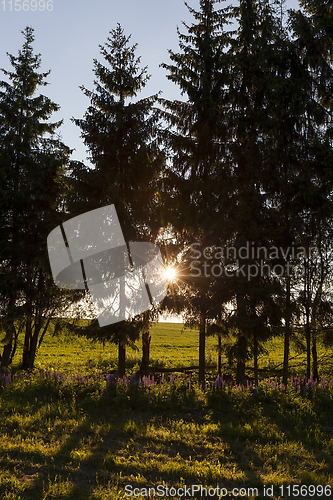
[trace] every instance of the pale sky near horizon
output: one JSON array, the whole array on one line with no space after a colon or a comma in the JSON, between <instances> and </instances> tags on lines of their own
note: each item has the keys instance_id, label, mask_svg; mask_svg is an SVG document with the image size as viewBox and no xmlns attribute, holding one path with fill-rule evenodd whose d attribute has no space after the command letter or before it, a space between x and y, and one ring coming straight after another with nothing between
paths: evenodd
<instances>
[{"instance_id":1,"label":"pale sky near horizon","mask_svg":"<svg viewBox=\"0 0 333 500\"><path fill-rule=\"evenodd\" d=\"M110 31L120 22L126 36L131 35L131 44L138 43L137 56L141 56L141 64L148 67L148 72L152 76L143 92L143 97L162 91L162 96L169 99L179 98L180 90L166 78L166 71L158 66L163 62L169 63L168 49L178 50L177 26L185 33L182 21L191 24L194 20L182 0L95 0L53 0L53 10L32 11L33 0L25 0L26 10L14 11L23 5L23 0L12 0L12 8L9 0L0 0L0 68L12 70L6 51L16 56L24 41L21 31L27 26L32 26L35 31L34 53L41 53L41 71L52 70L47 79L49 85L39 90L60 105L61 110L52 116L52 121L64 120L60 133L65 144L74 150L73 159L85 161L86 157L85 147L80 136L80 129L70 121L70 117L81 118L89 105L89 100L78 87L82 85L89 89L93 89L93 58L104 61L99 52L99 45L105 43ZM298 8L298 0L287 0L286 7ZM190 6L198 10L199 0L188 0ZM228 0L219 4L223 7L233 2ZM0 71L0 80L4 79L4 75Z\"/></svg>"}]
</instances>

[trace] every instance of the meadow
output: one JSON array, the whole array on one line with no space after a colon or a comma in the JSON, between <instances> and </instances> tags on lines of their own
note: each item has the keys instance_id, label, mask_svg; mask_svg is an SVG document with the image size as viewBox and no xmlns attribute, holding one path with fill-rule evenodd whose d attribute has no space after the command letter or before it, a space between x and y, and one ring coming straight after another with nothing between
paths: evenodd
<instances>
[{"instance_id":1,"label":"meadow","mask_svg":"<svg viewBox=\"0 0 333 500\"><path fill-rule=\"evenodd\" d=\"M292 378L287 388L281 385L279 375L283 352L281 339L272 339L260 361L260 387L256 391L253 386L237 387L216 376L216 338L207 338L207 383L205 389L198 385L196 375L198 348L198 331L182 329L182 325L161 323L152 328L151 365L166 368L194 367L188 372L162 373L140 379L135 376L141 357L140 351L127 350L127 378L119 380L115 377L117 346L93 342L64 332L59 336L47 335L39 351L34 372L28 373L19 371L0 373L1 436L0 447L0 498L6 500L118 500L126 498L147 498L148 488L155 488L155 498L232 498L265 499L293 498L292 493L302 498L329 498L333 484L333 463L332 448L333 382L331 378L331 353L321 345L319 355L322 362L322 380L318 383L304 381L305 355L294 346L291 354ZM250 360L246 371L251 378L252 365ZM205 487L203 491L191 490L193 485ZM187 492L188 496L180 496L178 492Z\"/></svg>"}]
</instances>

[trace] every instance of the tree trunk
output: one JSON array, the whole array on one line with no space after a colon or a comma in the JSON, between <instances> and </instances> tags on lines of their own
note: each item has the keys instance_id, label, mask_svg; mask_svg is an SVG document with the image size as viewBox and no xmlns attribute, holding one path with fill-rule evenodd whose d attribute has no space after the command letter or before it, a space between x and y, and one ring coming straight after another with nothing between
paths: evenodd
<instances>
[{"instance_id":1,"label":"tree trunk","mask_svg":"<svg viewBox=\"0 0 333 500\"><path fill-rule=\"evenodd\" d=\"M247 354L247 335L252 333L245 325L249 325L249 317L246 310L246 306L243 293L237 292L237 314L239 322L238 330L238 334L236 344L236 359L237 363L236 372L236 384L245 384L245 371L246 365L245 365Z\"/></svg>"},{"instance_id":2,"label":"tree trunk","mask_svg":"<svg viewBox=\"0 0 333 500\"><path fill-rule=\"evenodd\" d=\"M305 305L306 323L305 329L306 339L307 365L307 370L306 375L308 381L310 379L311 369L311 339L310 316L310 304L311 300L310 291L310 268L309 255L309 251L307 248L308 257L304 261L304 267L306 270L304 292Z\"/></svg>"},{"instance_id":3,"label":"tree trunk","mask_svg":"<svg viewBox=\"0 0 333 500\"><path fill-rule=\"evenodd\" d=\"M318 365L317 349L316 340L316 331L314 330L312 334L312 347L313 367L313 376L314 380L319 380Z\"/></svg>"},{"instance_id":4,"label":"tree trunk","mask_svg":"<svg viewBox=\"0 0 333 500\"><path fill-rule=\"evenodd\" d=\"M16 331L13 316L11 316L15 307L15 303L16 299L15 297L15 293L12 293L10 299L8 309L9 313L9 317L6 318L6 336L7 342L4 346L3 351L1 358L1 367L8 367L10 363L12 357L13 341L15 339Z\"/></svg>"},{"instance_id":5,"label":"tree trunk","mask_svg":"<svg viewBox=\"0 0 333 500\"><path fill-rule=\"evenodd\" d=\"M144 332L142 335L142 360L140 370L142 372L147 372L149 367L150 347L151 336L149 336L149 332Z\"/></svg>"},{"instance_id":6,"label":"tree trunk","mask_svg":"<svg viewBox=\"0 0 333 500\"><path fill-rule=\"evenodd\" d=\"M120 340L118 348L118 377L122 378L123 377L125 376L125 347Z\"/></svg>"},{"instance_id":7,"label":"tree trunk","mask_svg":"<svg viewBox=\"0 0 333 500\"><path fill-rule=\"evenodd\" d=\"M258 387L259 380L258 373L258 345L257 336L255 332L254 332L253 336L254 344L254 373L255 383L255 387Z\"/></svg>"},{"instance_id":8,"label":"tree trunk","mask_svg":"<svg viewBox=\"0 0 333 500\"><path fill-rule=\"evenodd\" d=\"M309 317L308 310L306 313L306 341L307 361L307 368L306 375L308 381L310 379L311 369L311 334Z\"/></svg>"},{"instance_id":9,"label":"tree trunk","mask_svg":"<svg viewBox=\"0 0 333 500\"><path fill-rule=\"evenodd\" d=\"M205 381L205 347L206 325L206 316L205 312L201 312L200 320L199 339L199 383L201 383L204 387Z\"/></svg>"},{"instance_id":10,"label":"tree trunk","mask_svg":"<svg viewBox=\"0 0 333 500\"><path fill-rule=\"evenodd\" d=\"M1 367L8 367L12 359L13 355L13 342L16 336L16 331L15 327L14 322L10 321L7 324L6 333L7 333L6 337L8 338L7 342L4 346L3 351L3 353L1 357Z\"/></svg>"},{"instance_id":11,"label":"tree trunk","mask_svg":"<svg viewBox=\"0 0 333 500\"><path fill-rule=\"evenodd\" d=\"M125 290L125 262L123 259L122 264L122 268L123 276L120 277L120 291L119 300L120 318L124 320L125 314L126 297ZM125 346L122 340L120 338L118 348L118 377L123 378L125 375Z\"/></svg>"},{"instance_id":12,"label":"tree trunk","mask_svg":"<svg viewBox=\"0 0 333 500\"><path fill-rule=\"evenodd\" d=\"M288 275L286 278L286 312L285 325L284 346L284 350L283 373L283 385L287 385L289 373L289 361L290 339L290 325L291 321L290 306L290 278Z\"/></svg>"},{"instance_id":13,"label":"tree trunk","mask_svg":"<svg viewBox=\"0 0 333 500\"><path fill-rule=\"evenodd\" d=\"M17 348L17 343L19 335L21 332L21 325L17 330L16 332L15 330L14 340L11 353L10 354L9 364L11 365L13 361Z\"/></svg>"},{"instance_id":14,"label":"tree trunk","mask_svg":"<svg viewBox=\"0 0 333 500\"><path fill-rule=\"evenodd\" d=\"M26 327L24 345L23 349L22 368L26 371L29 367L29 363L31 347L32 336L31 327L31 321L28 317Z\"/></svg>"},{"instance_id":15,"label":"tree trunk","mask_svg":"<svg viewBox=\"0 0 333 500\"><path fill-rule=\"evenodd\" d=\"M3 349L3 353L1 357L1 367L6 368L8 368L10 362L12 350L12 337L5 345Z\"/></svg>"},{"instance_id":16,"label":"tree trunk","mask_svg":"<svg viewBox=\"0 0 333 500\"><path fill-rule=\"evenodd\" d=\"M221 371L221 335L218 335L218 374L221 378L222 369Z\"/></svg>"},{"instance_id":17,"label":"tree trunk","mask_svg":"<svg viewBox=\"0 0 333 500\"><path fill-rule=\"evenodd\" d=\"M35 360L36 358L37 345L39 330L38 330L36 331L35 331L32 337L30 347L30 352L28 364L28 368L31 370L33 369Z\"/></svg>"},{"instance_id":18,"label":"tree trunk","mask_svg":"<svg viewBox=\"0 0 333 500\"><path fill-rule=\"evenodd\" d=\"M245 373L245 367L246 367L245 363L247 351L247 344L246 337L242 334L240 333L238 338L237 345L237 360L236 379L236 383L239 384L245 384L246 380Z\"/></svg>"}]
</instances>

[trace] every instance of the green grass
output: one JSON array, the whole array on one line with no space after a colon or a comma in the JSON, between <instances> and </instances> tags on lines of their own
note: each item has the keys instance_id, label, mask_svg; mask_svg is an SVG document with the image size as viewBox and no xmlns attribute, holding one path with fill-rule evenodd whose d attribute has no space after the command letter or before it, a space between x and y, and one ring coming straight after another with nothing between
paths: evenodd
<instances>
[{"instance_id":1,"label":"green grass","mask_svg":"<svg viewBox=\"0 0 333 500\"><path fill-rule=\"evenodd\" d=\"M155 388L127 386L100 382L84 385L42 379L35 375L17 381L1 391L0 498L17 500L62 499L124 499L124 488L127 483L137 487L153 486L164 482L170 486L198 484L216 487L217 483L226 488L257 487L262 494L264 485L273 484L276 490L283 484L333 484L332 433L333 390L313 392L309 395L258 392L257 394L232 390L204 392L195 385L189 388L187 381Z\"/></svg>"},{"instance_id":2,"label":"green grass","mask_svg":"<svg viewBox=\"0 0 333 500\"><path fill-rule=\"evenodd\" d=\"M95 342L82 337L74 336L65 331L63 333L54 337L50 334L46 335L37 355L36 367L44 369L53 368L66 373L73 371L73 362L75 362L75 369L79 372L91 372L96 366L99 371L102 367L107 373L117 368L117 346L106 342L104 346L99 342ZM175 367L198 366L199 339L198 330L192 329L184 329L181 324L173 323L159 323L151 327L151 345L150 352L151 366L170 368ZM282 375L283 349L283 337L278 337L269 340L264 346L267 352L259 357L259 374L261 379L270 376L278 376ZM300 351L296 343L292 341L290 352L290 374L295 375L303 375L306 371L306 350ZM217 361L217 337L206 337L206 357L208 376L214 377L216 373ZM331 361L333 354L333 347L329 349L319 344L318 349L318 357L320 361L320 374L330 378L333 377L333 367ZM126 353L128 374L139 368L141 360L141 340L136 343L136 349L128 348ZM18 366L20 362L23 343L22 337L14 361L14 365ZM253 360L249 359L247 365L247 375L253 378ZM222 357L223 373L230 373L226 357Z\"/></svg>"},{"instance_id":3,"label":"green grass","mask_svg":"<svg viewBox=\"0 0 333 500\"><path fill-rule=\"evenodd\" d=\"M47 369L51 366L55 369L65 372L71 372L73 368L73 361L75 361L76 370L83 372L90 371L96 366L100 369L102 365L108 371L116 370L117 364L117 345L106 342L104 346L99 342L92 341L65 331L56 337L51 334L46 335L37 355L36 367L40 369ZM166 367L198 366L198 330L184 329L181 324L161 323L151 327L151 347L150 352L151 366ZM128 348L126 354L129 373L139 368L141 360L141 339L136 344L136 349ZM217 343L216 339L208 337L206 343L206 354L208 366L216 364L216 347ZM14 361L14 365L18 366L21 360L21 355L23 344L23 338L21 338Z\"/></svg>"},{"instance_id":4,"label":"green grass","mask_svg":"<svg viewBox=\"0 0 333 500\"><path fill-rule=\"evenodd\" d=\"M18 374L13 383L0 388L0 498L6 500L118 500L126 498L124 488L127 483L142 489L164 483L170 487L197 484L214 487L218 484L231 492L232 488L258 488L258 499L263 499L264 485L274 485L273 499L279 499L279 488L282 484L333 485L333 459L331 451L333 444L333 387L304 394L291 390L287 393L261 390L256 393L232 389L203 391L195 382L194 375L190 387L188 378L171 383L166 382L156 387L141 387L112 383L97 378L85 384L70 379L70 374L110 373L116 366L116 346L93 343L77 336L69 338L65 334L58 337L47 336L38 354L36 370L30 375ZM181 325L162 324L153 327L151 349L152 364L168 367L197 365L198 345L198 331L181 330ZM283 351L281 340L271 340L268 355L261 359L261 375L266 376L271 368L280 362ZM56 370L69 376L63 380L41 378L39 372L41 368ZM207 353L212 356L209 372L213 376L216 359L216 339L207 339ZM128 351L128 373L135 371L142 354ZM303 369L304 353L294 360L294 370ZM246 370L251 375L251 361ZM317 495L310 498L328 498Z\"/></svg>"}]
</instances>

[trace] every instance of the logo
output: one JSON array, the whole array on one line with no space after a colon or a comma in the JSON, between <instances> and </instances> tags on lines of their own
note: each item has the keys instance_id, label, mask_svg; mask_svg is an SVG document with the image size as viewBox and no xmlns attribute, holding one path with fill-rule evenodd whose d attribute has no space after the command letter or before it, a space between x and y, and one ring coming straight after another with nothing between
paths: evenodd
<instances>
[{"instance_id":1,"label":"logo","mask_svg":"<svg viewBox=\"0 0 333 500\"><path fill-rule=\"evenodd\" d=\"M125 242L114 204L82 214L67 221L53 230L48 236L47 241L50 264L54 282L59 288L76 289L88 289L91 295L99 325L104 326L132 318L150 309L157 304L166 296L167 290L165 270L159 248L155 244L143 242Z\"/></svg>"}]
</instances>

